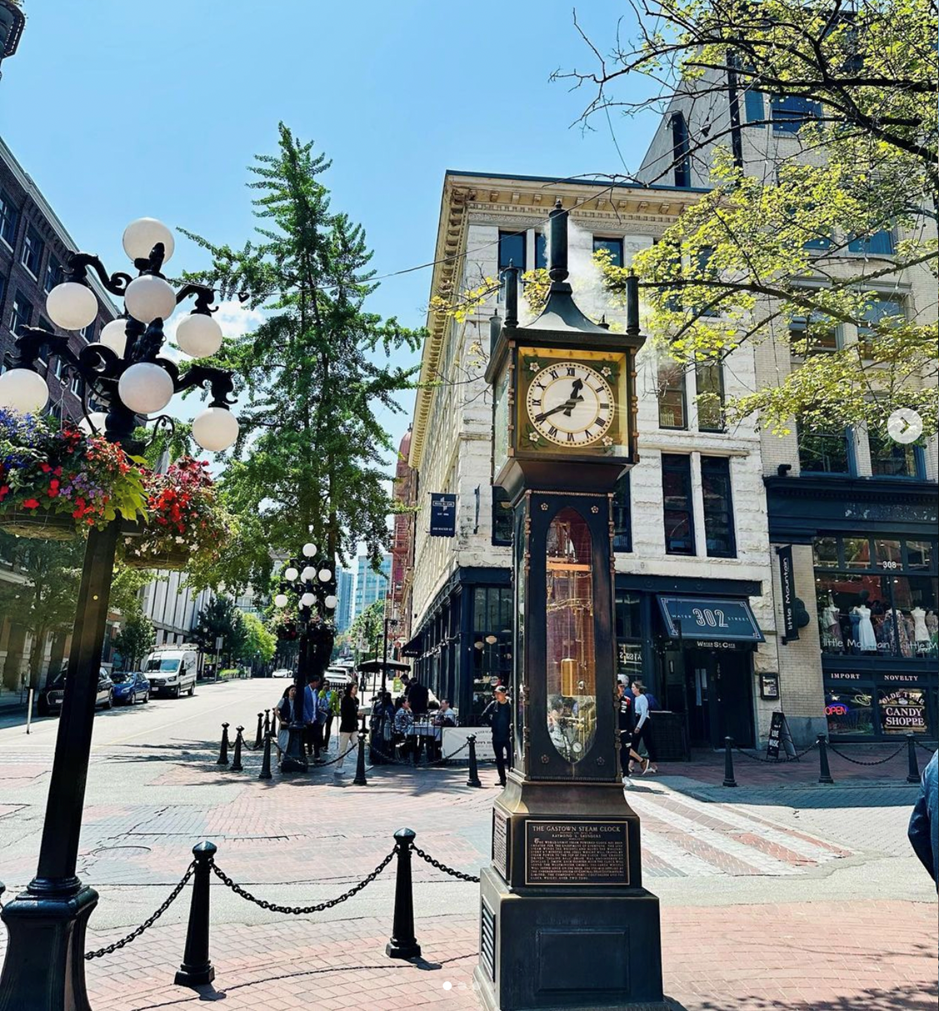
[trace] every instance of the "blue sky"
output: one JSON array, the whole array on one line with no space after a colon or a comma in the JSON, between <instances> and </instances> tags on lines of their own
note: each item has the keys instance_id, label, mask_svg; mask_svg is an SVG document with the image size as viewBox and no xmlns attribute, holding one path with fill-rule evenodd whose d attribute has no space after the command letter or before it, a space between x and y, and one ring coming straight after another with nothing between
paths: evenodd
<instances>
[{"instance_id":1,"label":"blue sky","mask_svg":"<svg viewBox=\"0 0 939 1011\"><path fill-rule=\"evenodd\" d=\"M548 79L555 68L593 69L592 57L573 27L571 0L481 0L469 6L438 0L327 2L323 0L161 0L160 4L123 0L25 0L28 22L17 55L4 63L0 94L0 132L82 248L102 254L111 270L125 269L120 237L126 222L148 214L216 240L240 246L253 230L246 166L255 154L274 150L279 119L328 154L334 165L324 178L334 206L365 226L380 275L432 260L443 177L446 168L555 176L625 171L604 119L591 134L571 125L590 96ZM422 325L431 282L429 269L386 280L367 305L408 325ZM618 18L629 12L622 2L588 0L577 13L582 24L605 52L613 45ZM642 121L614 121L621 148L638 163L656 125L652 116ZM181 240L172 267L198 268L204 261L202 251ZM413 397L407 394L404 414L382 418L397 438L406 428Z\"/></svg>"}]
</instances>

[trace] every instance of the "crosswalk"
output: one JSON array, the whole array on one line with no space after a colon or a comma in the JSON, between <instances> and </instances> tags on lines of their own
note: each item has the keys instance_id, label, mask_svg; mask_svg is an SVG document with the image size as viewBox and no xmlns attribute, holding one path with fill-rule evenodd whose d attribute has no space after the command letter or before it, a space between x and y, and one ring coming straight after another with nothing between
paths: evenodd
<instances>
[{"instance_id":1,"label":"crosswalk","mask_svg":"<svg viewBox=\"0 0 939 1011\"><path fill-rule=\"evenodd\" d=\"M795 876L853 855L851 851L804 832L779 824L759 810L700 801L685 795L661 789L652 792L628 791L628 801L640 818L645 874L650 877Z\"/></svg>"}]
</instances>

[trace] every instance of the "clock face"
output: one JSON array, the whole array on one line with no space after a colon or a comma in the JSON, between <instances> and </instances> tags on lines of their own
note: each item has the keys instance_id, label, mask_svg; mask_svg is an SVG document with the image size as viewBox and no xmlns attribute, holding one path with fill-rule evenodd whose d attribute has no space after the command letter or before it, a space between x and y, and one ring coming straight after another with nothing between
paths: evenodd
<instances>
[{"instance_id":1,"label":"clock face","mask_svg":"<svg viewBox=\"0 0 939 1011\"><path fill-rule=\"evenodd\" d=\"M600 372L580 362L559 361L543 368L533 377L527 393L527 410L531 423L539 434L552 443L567 448L591 446L606 435L613 422L615 405L613 389Z\"/></svg>"}]
</instances>

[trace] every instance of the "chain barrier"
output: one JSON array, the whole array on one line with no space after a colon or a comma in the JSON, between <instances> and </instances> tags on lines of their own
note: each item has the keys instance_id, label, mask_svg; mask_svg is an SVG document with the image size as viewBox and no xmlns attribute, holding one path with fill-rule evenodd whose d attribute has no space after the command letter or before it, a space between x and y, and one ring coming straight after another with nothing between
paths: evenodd
<instances>
[{"instance_id":1,"label":"chain barrier","mask_svg":"<svg viewBox=\"0 0 939 1011\"><path fill-rule=\"evenodd\" d=\"M430 855L415 845L412 845L412 851L426 862L436 869L441 871L455 878L472 883L480 883L480 877L464 873L451 868L430 856Z\"/></svg>"},{"instance_id":2,"label":"chain barrier","mask_svg":"<svg viewBox=\"0 0 939 1011\"><path fill-rule=\"evenodd\" d=\"M120 940L98 950L85 953L84 960L90 960L110 954L132 942L157 921L176 899L189 881L195 871L195 861L192 861L182 878L159 908L146 920L132 932Z\"/></svg>"},{"instance_id":3,"label":"chain barrier","mask_svg":"<svg viewBox=\"0 0 939 1011\"><path fill-rule=\"evenodd\" d=\"M756 762L774 764L783 764L800 759L818 746L818 742L816 741L803 750L792 755L786 755L785 759L762 757L756 754L752 754L735 745L734 750L745 757Z\"/></svg>"},{"instance_id":4,"label":"chain barrier","mask_svg":"<svg viewBox=\"0 0 939 1011\"><path fill-rule=\"evenodd\" d=\"M212 861L210 865L212 871L225 885L242 898L266 910L279 913L295 915L307 915L324 911L334 907L352 897L362 890L382 873L397 853L397 845L391 851L375 868L372 872L347 892L338 897L316 905L305 907L282 906L272 902L258 898L237 884Z\"/></svg>"},{"instance_id":5,"label":"chain barrier","mask_svg":"<svg viewBox=\"0 0 939 1011\"><path fill-rule=\"evenodd\" d=\"M935 752L937 746L933 745L926 745L917 740L913 742L919 747L931 755Z\"/></svg>"},{"instance_id":6,"label":"chain barrier","mask_svg":"<svg viewBox=\"0 0 939 1011\"><path fill-rule=\"evenodd\" d=\"M444 764L468 748L470 742L467 740L464 744L454 751L438 759L417 765L409 761L396 758L386 754L377 748L373 748L374 752L382 758L382 760L391 764L406 766L417 769L423 769Z\"/></svg>"},{"instance_id":7,"label":"chain barrier","mask_svg":"<svg viewBox=\"0 0 939 1011\"><path fill-rule=\"evenodd\" d=\"M314 765L315 768L322 768L339 762L357 750L359 744L355 743L347 751L328 761L323 761L315 760Z\"/></svg>"},{"instance_id":8,"label":"chain barrier","mask_svg":"<svg viewBox=\"0 0 939 1011\"><path fill-rule=\"evenodd\" d=\"M905 742L894 752L890 755L884 758L871 761L865 761L852 758L838 750L828 741L828 749L851 763L861 766L875 766L886 763L896 757L908 747Z\"/></svg>"}]
</instances>

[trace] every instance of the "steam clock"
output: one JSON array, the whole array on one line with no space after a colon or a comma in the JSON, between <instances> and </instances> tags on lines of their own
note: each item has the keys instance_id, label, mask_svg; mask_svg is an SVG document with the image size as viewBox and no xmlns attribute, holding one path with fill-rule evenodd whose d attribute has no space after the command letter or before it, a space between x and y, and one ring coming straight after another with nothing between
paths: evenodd
<instances>
[{"instance_id":1,"label":"steam clock","mask_svg":"<svg viewBox=\"0 0 939 1011\"><path fill-rule=\"evenodd\" d=\"M567 213L558 202L548 221L550 292L543 313L526 327L518 323L518 270L508 269L502 325L494 321L492 354L486 377L493 388L494 435L493 484L507 490L514 508L513 564L516 619L514 651L514 767L493 811L492 863L482 871L480 956L475 977L486 1007L503 1011L543 1008L667 1010L662 993L658 899L642 887L639 821L626 801L619 770L615 694L612 494L618 478L637 462L635 355L645 339L639 333L637 280L629 279L626 334L613 333L588 319L576 306L567 277Z\"/></svg>"}]
</instances>

